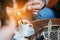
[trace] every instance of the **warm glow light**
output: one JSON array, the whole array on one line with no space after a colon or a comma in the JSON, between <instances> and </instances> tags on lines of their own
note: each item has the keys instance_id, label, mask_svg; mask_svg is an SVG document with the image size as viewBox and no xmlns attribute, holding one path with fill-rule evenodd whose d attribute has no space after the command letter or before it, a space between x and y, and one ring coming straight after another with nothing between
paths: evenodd
<instances>
[{"instance_id":1,"label":"warm glow light","mask_svg":"<svg viewBox=\"0 0 60 40\"><path fill-rule=\"evenodd\" d=\"M19 11L17 11L17 15L20 16L21 12Z\"/></svg>"},{"instance_id":2,"label":"warm glow light","mask_svg":"<svg viewBox=\"0 0 60 40\"><path fill-rule=\"evenodd\" d=\"M13 0L13 5L14 9L16 9L17 16L20 16L21 13L20 10L17 9L17 4L16 0Z\"/></svg>"}]
</instances>

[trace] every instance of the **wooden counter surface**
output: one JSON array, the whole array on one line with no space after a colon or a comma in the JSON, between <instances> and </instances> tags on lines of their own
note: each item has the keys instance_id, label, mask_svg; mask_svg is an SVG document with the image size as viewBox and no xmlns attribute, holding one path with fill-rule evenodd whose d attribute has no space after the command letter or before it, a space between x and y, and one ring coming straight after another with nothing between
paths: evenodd
<instances>
[{"instance_id":1,"label":"wooden counter surface","mask_svg":"<svg viewBox=\"0 0 60 40\"><path fill-rule=\"evenodd\" d=\"M60 25L60 19L47 19L43 20L36 20L31 22L33 25L35 29L36 30L43 27L48 25L49 20L53 21L52 22L52 25Z\"/></svg>"},{"instance_id":2,"label":"wooden counter surface","mask_svg":"<svg viewBox=\"0 0 60 40\"><path fill-rule=\"evenodd\" d=\"M53 21L52 22L52 25L57 26L59 26L60 28L60 19L48 19L44 20L36 20L31 22L33 25L36 32L28 39L31 40L36 36L36 35L41 33L44 27L48 25L49 20Z\"/></svg>"}]
</instances>

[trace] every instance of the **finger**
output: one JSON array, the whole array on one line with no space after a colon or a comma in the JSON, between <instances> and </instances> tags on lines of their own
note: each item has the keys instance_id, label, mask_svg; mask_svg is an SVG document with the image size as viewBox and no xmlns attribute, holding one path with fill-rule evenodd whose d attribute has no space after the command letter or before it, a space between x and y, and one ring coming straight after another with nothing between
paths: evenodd
<instances>
[{"instance_id":1,"label":"finger","mask_svg":"<svg viewBox=\"0 0 60 40\"><path fill-rule=\"evenodd\" d=\"M34 4L40 4L45 3L43 0L33 0Z\"/></svg>"},{"instance_id":2,"label":"finger","mask_svg":"<svg viewBox=\"0 0 60 40\"><path fill-rule=\"evenodd\" d=\"M24 7L28 7L28 6L33 4L33 1L29 1L26 3L25 4L23 7L24 9Z\"/></svg>"},{"instance_id":3,"label":"finger","mask_svg":"<svg viewBox=\"0 0 60 40\"><path fill-rule=\"evenodd\" d=\"M29 1L26 3L25 4L22 9L24 9L24 10L28 9L29 6L33 4L33 1Z\"/></svg>"},{"instance_id":4,"label":"finger","mask_svg":"<svg viewBox=\"0 0 60 40\"><path fill-rule=\"evenodd\" d=\"M42 9L43 8L45 4L35 4L37 5L32 5L32 9Z\"/></svg>"},{"instance_id":5,"label":"finger","mask_svg":"<svg viewBox=\"0 0 60 40\"><path fill-rule=\"evenodd\" d=\"M45 2L41 0L36 0L38 1L34 1L34 5L32 5L32 8L35 9L40 9L44 7L45 3Z\"/></svg>"},{"instance_id":6,"label":"finger","mask_svg":"<svg viewBox=\"0 0 60 40\"><path fill-rule=\"evenodd\" d=\"M38 15L38 13L36 12L31 12L35 15Z\"/></svg>"},{"instance_id":7,"label":"finger","mask_svg":"<svg viewBox=\"0 0 60 40\"><path fill-rule=\"evenodd\" d=\"M33 10L32 7L33 6L28 6L27 9L29 10Z\"/></svg>"},{"instance_id":8,"label":"finger","mask_svg":"<svg viewBox=\"0 0 60 40\"><path fill-rule=\"evenodd\" d=\"M32 0L34 5L37 4L41 3L40 2L40 0Z\"/></svg>"},{"instance_id":9,"label":"finger","mask_svg":"<svg viewBox=\"0 0 60 40\"><path fill-rule=\"evenodd\" d=\"M35 4L37 5L32 5L28 6L28 8L26 9L31 10L39 10L43 8L45 6L41 4Z\"/></svg>"},{"instance_id":10,"label":"finger","mask_svg":"<svg viewBox=\"0 0 60 40\"><path fill-rule=\"evenodd\" d=\"M37 9L35 10L39 10L43 7L40 5L33 5L32 8L33 10Z\"/></svg>"},{"instance_id":11,"label":"finger","mask_svg":"<svg viewBox=\"0 0 60 40\"><path fill-rule=\"evenodd\" d=\"M30 7L29 5L27 9L30 10L40 10L42 7L39 5L31 5Z\"/></svg>"},{"instance_id":12,"label":"finger","mask_svg":"<svg viewBox=\"0 0 60 40\"><path fill-rule=\"evenodd\" d=\"M40 10L31 10L34 12L38 12Z\"/></svg>"}]
</instances>

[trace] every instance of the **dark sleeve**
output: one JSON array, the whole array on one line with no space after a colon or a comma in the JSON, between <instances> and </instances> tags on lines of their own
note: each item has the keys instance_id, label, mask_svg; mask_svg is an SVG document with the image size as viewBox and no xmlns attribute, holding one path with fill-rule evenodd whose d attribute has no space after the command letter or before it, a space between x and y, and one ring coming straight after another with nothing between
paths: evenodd
<instances>
[{"instance_id":1,"label":"dark sleeve","mask_svg":"<svg viewBox=\"0 0 60 40\"><path fill-rule=\"evenodd\" d=\"M35 16L35 18L36 20L45 19L55 18L55 14L53 10L49 8L46 7L44 8L37 13L39 14Z\"/></svg>"},{"instance_id":2,"label":"dark sleeve","mask_svg":"<svg viewBox=\"0 0 60 40\"><path fill-rule=\"evenodd\" d=\"M50 8L53 10L54 10L56 17L56 18L60 18L60 0L59 0L57 4L54 6Z\"/></svg>"}]
</instances>

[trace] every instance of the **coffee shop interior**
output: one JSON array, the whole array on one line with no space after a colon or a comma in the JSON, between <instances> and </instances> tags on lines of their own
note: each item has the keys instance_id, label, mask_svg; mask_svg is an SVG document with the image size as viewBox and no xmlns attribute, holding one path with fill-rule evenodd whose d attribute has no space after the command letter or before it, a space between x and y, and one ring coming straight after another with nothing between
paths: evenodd
<instances>
[{"instance_id":1,"label":"coffee shop interior","mask_svg":"<svg viewBox=\"0 0 60 40\"><path fill-rule=\"evenodd\" d=\"M59 34L60 30L60 0L0 0L0 40L60 40L60 32Z\"/></svg>"}]
</instances>

